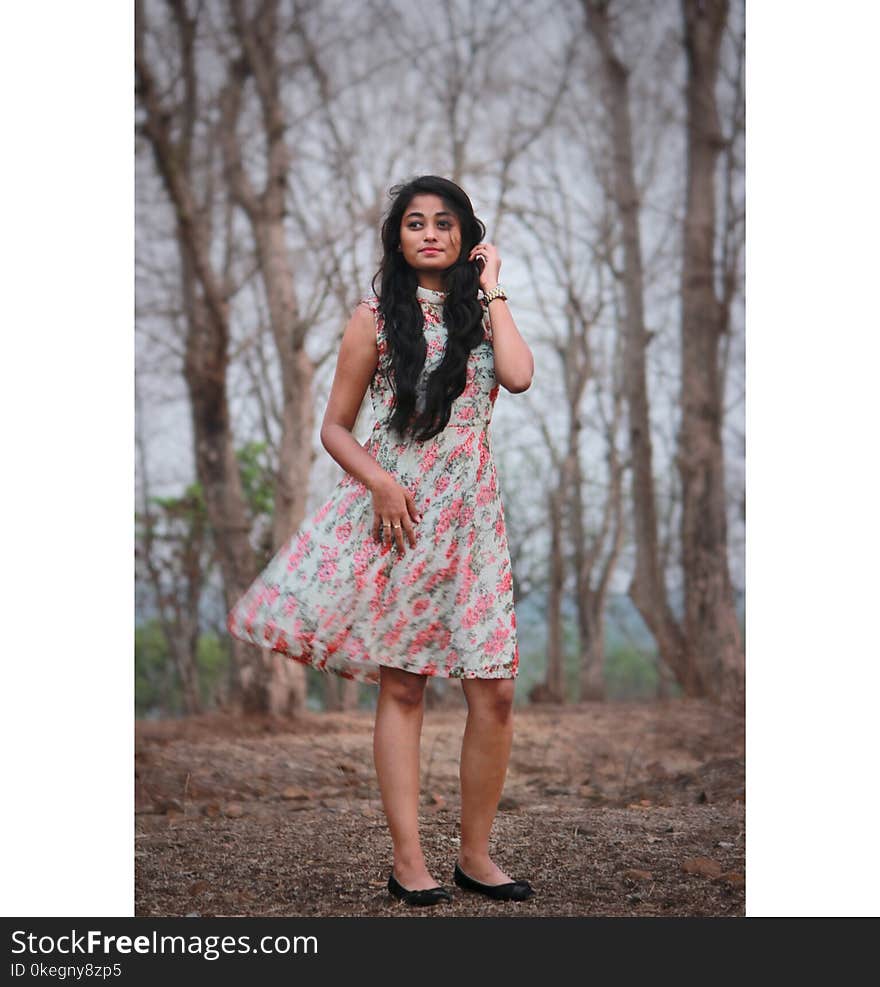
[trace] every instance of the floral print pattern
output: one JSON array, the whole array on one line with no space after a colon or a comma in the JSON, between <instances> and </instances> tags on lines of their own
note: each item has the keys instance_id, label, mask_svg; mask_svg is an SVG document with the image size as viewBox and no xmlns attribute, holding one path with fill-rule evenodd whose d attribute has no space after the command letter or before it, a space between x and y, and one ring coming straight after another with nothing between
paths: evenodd
<instances>
[{"instance_id":1,"label":"floral print pattern","mask_svg":"<svg viewBox=\"0 0 880 987\"><path fill-rule=\"evenodd\" d=\"M378 685L381 664L420 674L456 678L515 678L519 662L511 567L503 509L488 428L499 387L495 378L491 326L484 304L484 341L470 353L465 390L454 402L449 425L427 442L403 441L387 427L395 405L389 374L388 345L375 295L361 300L374 314L379 362L369 389L376 422L363 448L411 494L423 520L414 524L416 547L405 541L405 554L372 539L373 505L371 491L347 472L320 508L285 543L226 617L231 635L348 679ZM421 403L427 378L443 357L447 334L442 319L443 293L419 286L416 291L424 314L427 358L416 392Z\"/></svg>"}]
</instances>

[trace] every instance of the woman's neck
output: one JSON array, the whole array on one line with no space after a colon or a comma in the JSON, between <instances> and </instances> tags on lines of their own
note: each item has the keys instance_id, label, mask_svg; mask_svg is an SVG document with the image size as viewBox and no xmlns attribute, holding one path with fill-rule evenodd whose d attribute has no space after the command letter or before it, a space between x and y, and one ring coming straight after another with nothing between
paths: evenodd
<instances>
[{"instance_id":1,"label":"woman's neck","mask_svg":"<svg viewBox=\"0 0 880 987\"><path fill-rule=\"evenodd\" d=\"M433 275L429 273L421 272L418 279L419 286L431 290L441 292L445 291L443 279L441 275Z\"/></svg>"}]
</instances>

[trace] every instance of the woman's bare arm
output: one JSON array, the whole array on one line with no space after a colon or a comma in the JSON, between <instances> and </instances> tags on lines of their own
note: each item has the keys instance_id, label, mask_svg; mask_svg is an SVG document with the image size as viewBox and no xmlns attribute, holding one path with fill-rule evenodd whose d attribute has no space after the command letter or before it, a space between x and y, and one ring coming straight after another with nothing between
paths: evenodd
<instances>
[{"instance_id":1,"label":"woman's bare arm","mask_svg":"<svg viewBox=\"0 0 880 987\"><path fill-rule=\"evenodd\" d=\"M496 380L511 393L520 393L530 388L534 372L534 358L532 352L520 333L505 300L499 297L488 305L488 315L492 334Z\"/></svg>"},{"instance_id":2,"label":"woman's bare arm","mask_svg":"<svg viewBox=\"0 0 880 987\"><path fill-rule=\"evenodd\" d=\"M353 436L352 431L365 395L378 363L374 315L366 304L358 304L343 333L335 374L320 433L321 441L325 449L343 469L372 490L381 480L387 480L389 475Z\"/></svg>"}]
</instances>

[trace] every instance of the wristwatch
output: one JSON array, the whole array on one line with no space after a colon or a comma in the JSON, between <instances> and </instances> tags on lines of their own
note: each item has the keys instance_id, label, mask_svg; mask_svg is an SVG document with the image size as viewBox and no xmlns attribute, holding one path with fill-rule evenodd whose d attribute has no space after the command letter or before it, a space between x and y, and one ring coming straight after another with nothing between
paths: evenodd
<instances>
[{"instance_id":1,"label":"wristwatch","mask_svg":"<svg viewBox=\"0 0 880 987\"><path fill-rule=\"evenodd\" d=\"M507 296L502 286L499 284L489 292L484 294L484 302L488 305L493 299L500 298L507 300Z\"/></svg>"}]
</instances>

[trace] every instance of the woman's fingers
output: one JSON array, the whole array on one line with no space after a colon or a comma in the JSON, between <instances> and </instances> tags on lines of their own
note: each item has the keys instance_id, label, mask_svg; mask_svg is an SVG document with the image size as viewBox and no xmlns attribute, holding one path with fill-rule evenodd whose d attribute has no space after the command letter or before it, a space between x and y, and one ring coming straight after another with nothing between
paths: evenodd
<instances>
[{"instance_id":1,"label":"woman's fingers","mask_svg":"<svg viewBox=\"0 0 880 987\"><path fill-rule=\"evenodd\" d=\"M373 539L395 548L402 554L405 554L405 541L408 540L412 548L416 546L416 535L414 525L408 516L404 515L398 520L387 524L381 520L373 525ZM377 535L377 528L382 533Z\"/></svg>"},{"instance_id":2,"label":"woman's fingers","mask_svg":"<svg viewBox=\"0 0 880 987\"><path fill-rule=\"evenodd\" d=\"M411 520L417 523L421 520L421 514L416 505L411 493L407 490L405 494L406 506Z\"/></svg>"},{"instance_id":3,"label":"woman's fingers","mask_svg":"<svg viewBox=\"0 0 880 987\"><path fill-rule=\"evenodd\" d=\"M417 508L412 494L404 488L403 493L403 511L398 507L389 509L384 507L375 512L372 530L374 539L384 544L397 549L401 554L405 554L405 542L408 540L412 548L416 546L416 536L414 524L421 521L421 514ZM388 510L388 514L383 514L384 510Z\"/></svg>"},{"instance_id":4,"label":"woman's fingers","mask_svg":"<svg viewBox=\"0 0 880 987\"><path fill-rule=\"evenodd\" d=\"M389 542L391 538L391 528L390 523L386 524L385 520L379 516L376 516L373 527L373 536L376 541L380 542Z\"/></svg>"}]
</instances>

